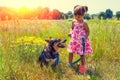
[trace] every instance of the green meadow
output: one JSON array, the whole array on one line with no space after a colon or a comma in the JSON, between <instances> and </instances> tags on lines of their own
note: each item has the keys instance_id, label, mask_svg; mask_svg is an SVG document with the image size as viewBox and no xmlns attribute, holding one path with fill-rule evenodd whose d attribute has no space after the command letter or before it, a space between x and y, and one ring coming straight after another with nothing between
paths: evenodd
<instances>
[{"instance_id":1,"label":"green meadow","mask_svg":"<svg viewBox=\"0 0 120 80\"><path fill-rule=\"evenodd\" d=\"M93 50L93 53L89 55L86 55L86 64L87 68L90 72L86 74L79 74L76 72L77 66L81 63L79 63L73 66L75 67L69 67L65 65L68 63L68 57L67 46L69 42L70 38L67 36L69 32L71 25L71 20L22 20L16 21L10 20L12 21L0 21L0 80L120 80L120 56L119 58L120 52L120 21L112 20L91 20L87 21L90 29L90 36L89 36ZM50 67L47 68L45 67L41 69L39 64L37 61L40 54L45 44L46 44L45 39L49 39L49 37L54 37L58 38L67 39L66 45L66 49L60 49L60 63L57 68L56 72L53 72ZM75 54L77 55L74 55L74 60L78 59L79 55Z\"/></svg>"}]
</instances>

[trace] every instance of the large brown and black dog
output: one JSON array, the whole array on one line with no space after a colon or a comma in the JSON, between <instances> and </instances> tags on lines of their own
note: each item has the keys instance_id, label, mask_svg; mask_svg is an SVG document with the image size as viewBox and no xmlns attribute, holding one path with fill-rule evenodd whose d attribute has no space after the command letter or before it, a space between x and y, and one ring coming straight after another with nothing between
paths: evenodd
<instances>
[{"instance_id":1,"label":"large brown and black dog","mask_svg":"<svg viewBox=\"0 0 120 80\"><path fill-rule=\"evenodd\" d=\"M51 38L51 36L49 40L45 40L47 43L39 57L40 66L46 65L47 66L51 63L52 68L56 67L57 64L58 66L59 60L59 51L58 53L59 48L64 48L65 46L65 44L63 44L67 41L64 39L64 40L57 38Z\"/></svg>"}]
</instances>

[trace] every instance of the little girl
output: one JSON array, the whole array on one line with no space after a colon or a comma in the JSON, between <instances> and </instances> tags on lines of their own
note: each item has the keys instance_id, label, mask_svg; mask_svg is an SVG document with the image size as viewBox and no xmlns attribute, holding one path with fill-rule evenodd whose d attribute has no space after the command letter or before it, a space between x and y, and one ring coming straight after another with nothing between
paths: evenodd
<instances>
[{"instance_id":1,"label":"little girl","mask_svg":"<svg viewBox=\"0 0 120 80\"><path fill-rule=\"evenodd\" d=\"M70 33L67 35L71 37L71 39L67 49L69 53L69 64L72 62L73 58L73 53L79 54L81 58L81 65L79 67L79 72L84 73L86 72L85 61L85 54L89 54L92 53L92 48L88 37L90 32L89 29L88 25L83 19L83 18L85 14L88 10L88 8L89 7L85 6L76 5L74 8L74 14L75 18L72 22L72 25ZM85 38L84 43L85 41L85 52L83 49L82 40L83 36Z\"/></svg>"}]
</instances>

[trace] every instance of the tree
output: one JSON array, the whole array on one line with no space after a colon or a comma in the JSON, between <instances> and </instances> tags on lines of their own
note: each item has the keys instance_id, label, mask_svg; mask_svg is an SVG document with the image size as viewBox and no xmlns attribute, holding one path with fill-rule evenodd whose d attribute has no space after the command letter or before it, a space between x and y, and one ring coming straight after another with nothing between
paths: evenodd
<instances>
[{"instance_id":1,"label":"tree","mask_svg":"<svg viewBox=\"0 0 120 80\"><path fill-rule=\"evenodd\" d=\"M0 7L0 20L11 20L11 10L7 7Z\"/></svg>"},{"instance_id":2,"label":"tree","mask_svg":"<svg viewBox=\"0 0 120 80\"><path fill-rule=\"evenodd\" d=\"M84 19L90 20L91 19L89 14L85 14Z\"/></svg>"},{"instance_id":3,"label":"tree","mask_svg":"<svg viewBox=\"0 0 120 80\"><path fill-rule=\"evenodd\" d=\"M117 20L119 20L120 18L120 11L117 11L116 14Z\"/></svg>"},{"instance_id":4,"label":"tree","mask_svg":"<svg viewBox=\"0 0 120 80\"><path fill-rule=\"evenodd\" d=\"M62 11L61 14L61 16L62 14L61 19L65 19L65 15Z\"/></svg>"},{"instance_id":5,"label":"tree","mask_svg":"<svg viewBox=\"0 0 120 80\"><path fill-rule=\"evenodd\" d=\"M73 14L72 11L69 11L67 12L68 18L73 18Z\"/></svg>"},{"instance_id":6,"label":"tree","mask_svg":"<svg viewBox=\"0 0 120 80\"><path fill-rule=\"evenodd\" d=\"M106 19L106 15L105 12L100 12L98 15L98 19L102 20L100 19Z\"/></svg>"},{"instance_id":7,"label":"tree","mask_svg":"<svg viewBox=\"0 0 120 80\"><path fill-rule=\"evenodd\" d=\"M91 14L91 19L95 19L98 15L96 14Z\"/></svg>"},{"instance_id":8,"label":"tree","mask_svg":"<svg viewBox=\"0 0 120 80\"><path fill-rule=\"evenodd\" d=\"M67 14L67 15L71 15L72 13L72 11L68 11Z\"/></svg>"},{"instance_id":9,"label":"tree","mask_svg":"<svg viewBox=\"0 0 120 80\"><path fill-rule=\"evenodd\" d=\"M66 13L65 15L65 19L68 19L68 15Z\"/></svg>"},{"instance_id":10,"label":"tree","mask_svg":"<svg viewBox=\"0 0 120 80\"><path fill-rule=\"evenodd\" d=\"M55 9L49 13L49 19L62 19L62 14L59 10Z\"/></svg>"},{"instance_id":11,"label":"tree","mask_svg":"<svg viewBox=\"0 0 120 80\"><path fill-rule=\"evenodd\" d=\"M107 9L105 13L106 14L106 18L110 19L111 18L113 17L113 13L111 9Z\"/></svg>"},{"instance_id":12,"label":"tree","mask_svg":"<svg viewBox=\"0 0 120 80\"><path fill-rule=\"evenodd\" d=\"M43 8L39 10L38 18L41 19L48 19L49 17L49 12L50 12L48 7L44 8Z\"/></svg>"}]
</instances>

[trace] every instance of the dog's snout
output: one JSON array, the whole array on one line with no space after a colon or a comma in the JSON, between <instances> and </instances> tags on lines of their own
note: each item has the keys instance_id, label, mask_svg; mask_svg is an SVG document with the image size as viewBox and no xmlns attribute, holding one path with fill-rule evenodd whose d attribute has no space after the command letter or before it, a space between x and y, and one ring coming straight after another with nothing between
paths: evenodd
<instances>
[{"instance_id":1,"label":"dog's snout","mask_svg":"<svg viewBox=\"0 0 120 80\"><path fill-rule=\"evenodd\" d=\"M63 48L66 46L63 44L58 44L58 47Z\"/></svg>"},{"instance_id":2,"label":"dog's snout","mask_svg":"<svg viewBox=\"0 0 120 80\"><path fill-rule=\"evenodd\" d=\"M60 42L64 43L68 40L65 39Z\"/></svg>"}]
</instances>

